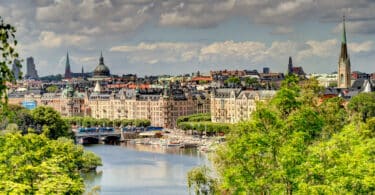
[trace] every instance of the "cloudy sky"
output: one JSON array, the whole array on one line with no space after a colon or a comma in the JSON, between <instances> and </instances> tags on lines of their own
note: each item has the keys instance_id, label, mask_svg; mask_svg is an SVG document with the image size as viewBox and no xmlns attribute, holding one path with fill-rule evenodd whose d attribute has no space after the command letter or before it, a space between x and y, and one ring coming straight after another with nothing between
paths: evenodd
<instances>
[{"instance_id":1,"label":"cloudy sky","mask_svg":"<svg viewBox=\"0 0 375 195\"><path fill-rule=\"evenodd\" d=\"M97 64L102 49L106 64L114 74L123 74L134 73L140 75L163 74L176 74L223 69L258 69L267 66L274 72L286 72L288 56L292 56L296 66L302 66L307 73L336 71L341 40L342 14L347 15L347 37L352 66L352 70L375 72L375 0L370 0L0 0L0 15L5 21L17 27L18 51L23 58L30 56L34 57L39 75L46 75L64 73L64 68L66 51L69 50L73 72L79 72L83 66L86 71L92 71Z\"/></svg>"}]
</instances>

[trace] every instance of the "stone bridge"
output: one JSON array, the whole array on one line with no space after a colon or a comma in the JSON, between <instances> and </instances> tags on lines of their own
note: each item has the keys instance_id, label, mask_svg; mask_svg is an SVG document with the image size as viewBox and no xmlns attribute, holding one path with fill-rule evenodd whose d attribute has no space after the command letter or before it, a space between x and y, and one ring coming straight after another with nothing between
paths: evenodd
<instances>
[{"instance_id":1,"label":"stone bridge","mask_svg":"<svg viewBox=\"0 0 375 195\"><path fill-rule=\"evenodd\" d=\"M89 144L108 143L113 143L121 140L121 132L119 131L106 132L102 132L98 131L100 132L76 132L75 135L75 139L76 143L81 144Z\"/></svg>"}]
</instances>

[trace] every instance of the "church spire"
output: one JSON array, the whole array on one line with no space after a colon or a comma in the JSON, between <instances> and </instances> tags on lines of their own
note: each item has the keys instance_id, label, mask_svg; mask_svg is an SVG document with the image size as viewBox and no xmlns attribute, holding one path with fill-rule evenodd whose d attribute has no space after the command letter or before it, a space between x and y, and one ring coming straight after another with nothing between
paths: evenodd
<instances>
[{"instance_id":1,"label":"church spire","mask_svg":"<svg viewBox=\"0 0 375 195\"><path fill-rule=\"evenodd\" d=\"M346 44L346 35L345 20L345 15L343 15L343 26L342 39L342 43Z\"/></svg>"},{"instance_id":2,"label":"church spire","mask_svg":"<svg viewBox=\"0 0 375 195\"><path fill-rule=\"evenodd\" d=\"M67 50L66 58L65 73L65 78L71 78L71 70L70 65L69 54Z\"/></svg>"},{"instance_id":3,"label":"church spire","mask_svg":"<svg viewBox=\"0 0 375 195\"><path fill-rule=\"evenodd\" d=\"M293 72L293 67L292 58L293 57L289 56L288 70L288 74L292 74Z\"/></svg>"},{"instance_id":4,"label":"church spire","mask_svg":"<svg viewBox=\"0 0 375 195\"><path fill-rule=\"evenodd\" d=\"M100 59L99 60L99 64L104 64L104 59L102 54L102 50L101 52Z\"/></svg>"},{"instance_id":5,"label":"church spire","mask_svg":"<svg viewBox=\"0 0 375 195\"><path fill-rule=\"evenodd\" d=\"M341 50L339 59L338 74L338 88L342 88L347 89L351 87L351 67L350 60L347 47L346 33L345 24L345 14L343 17L342 37Z\"/></svg>"}]
</instances>

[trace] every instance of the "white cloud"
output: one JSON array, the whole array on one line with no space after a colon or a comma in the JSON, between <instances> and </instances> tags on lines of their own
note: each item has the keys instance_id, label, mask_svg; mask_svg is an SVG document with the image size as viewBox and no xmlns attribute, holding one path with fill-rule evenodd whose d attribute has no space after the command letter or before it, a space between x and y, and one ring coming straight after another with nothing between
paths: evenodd
<instances>
[{"instance_id":1,"label":"white cloud","mask_svg":"<svg viewBox=\"0 0 375 195\"><path fill-rule=\"evenodd\" d=\"M348 45L350 52L357 53L364 52L368 52L372 50L373 48L373 43L374 45L373 41L364 41L366 42L358 43L354 42L352 43L348 43Z\"/></svg>"},{"instance_id":2,"label":"white cloud","mask_svg":"<svg viewBox=\"0 0 375 195\"><path fill-rule=\"evenodd\" d=\"M98 61L98 57L96 56L97 57L93 57L89 56L91 57L83 57L79 58L79 61L82 62L86 63L89 62L93 62Z\"/></svg>"},{"instance_id":3,"label":"white cloud","mask_svg":"<svg viewBox=\"0 0 375 195\"><path fill-rule=\"evenodd\" d=\"M69 46L71 45L76 46L80 46L85 44L89 42L90 41L88 37L87 36L79 35L59 35L53 32L49 31L42 31L39 37L40 45L47 48L56 48L62 46Z\"/></svg>"},{"instance_id":4,"label":"white cloud","mask_svg":"<svg viewBox=\"0 0 375 195\"><path fill-rule=\"evenodd\" d=\"M335 39L331 39L329 40L321 41L317 41L311 40L306 42L306 46L307 48L303 50L298 53L297 59L301 60L302 59L310 57L327 57L337 55L338 47L338 41Z\"/></svg>"},{"instance_id":5,"label":"white cloud","mask_svg":"<svg viewBox=\"0 0 375 195\"><path fill-rule=\"evenodd\" d=\"M116 52L123 52L129 61L133 63L144 64L154 64L175 63L175 65L188 64L225 64L229 65L248 64L266 64L272 62L279 63L287 60L288 56L296 56L297 62L303 62L306 58L317 57L328 57L336 55L339 48L336 39L321 41L308 41L304 43L299 43L291 41L278 41L272 42L269 46L262 42L254 42L246 41L240 42L230 41L216 42L208 44L184 42L165 42L143 43L135 45L124 45L112 47L109 51ZM357 46L363 50L367 44Z\"/></svg>"}]
</instances>

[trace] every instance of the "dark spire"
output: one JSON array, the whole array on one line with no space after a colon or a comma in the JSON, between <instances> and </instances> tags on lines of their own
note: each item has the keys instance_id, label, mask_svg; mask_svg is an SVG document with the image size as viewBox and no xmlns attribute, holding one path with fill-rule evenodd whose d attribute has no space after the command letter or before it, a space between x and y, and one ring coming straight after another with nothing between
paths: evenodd
<instances>
[{"instance_id":1,"label":"dark spire","mask_svg":"<svg viewBox=\"0 0 375 195\"><path fill-rule=\"evenodd\" d=\"M101 55L99 60L99 64L104 64L104 59L102 54L102 50L101 52Z\"/></svg>"},{"instance_id":2,"label":"dark spire","mask_svg":"<svg viewBox=\"0 0 375 195\"><path fill-rule=\"evenodd\" d=\"M65 74L65 78L71 78L71 74L70 63L68 51L67 50L66 59Z\"/></svg>"},{"instance_id":3,"label":"dark spire","mask_svg":"<svg viewBox=\"0 0 375 195\"><path fill-rule=\"evenodd\" d=\"M342 43L345 43L346 45L346 36L345 21L345 15L343 15L343 26L342 39Z\"/></svg>"},{"instance_id":4,"label":"dark spire","mask_svg":"<svg viewBox=\"0 0 375 195\"><path fill-rule=\"evenodd\" d=\"M340 58L346 59L348 58L347 45L346 35L345 22L345 14L343 17L343 25L342 38L341 49Z\"/></svg>"},{"instance_id":5,"label":"dark spire","mask_svg":"<svg viewBox=\"0 0 375 195\"><path fill-rule=\"evenodd\" d=\"M294 73L293 72L293 67L292 58L293 57L289 56L288 70L288 74Z\"/></svg>"}]
</instances>

